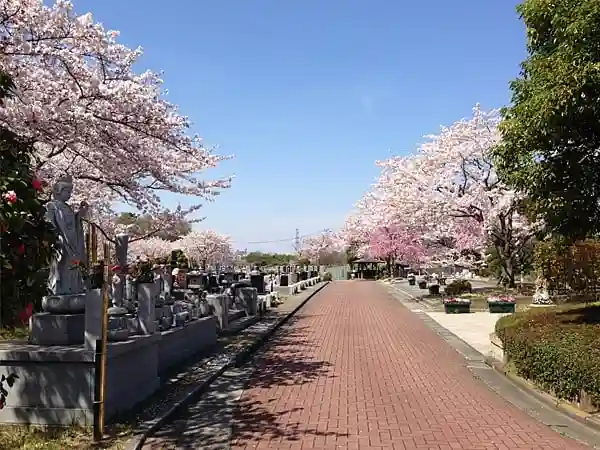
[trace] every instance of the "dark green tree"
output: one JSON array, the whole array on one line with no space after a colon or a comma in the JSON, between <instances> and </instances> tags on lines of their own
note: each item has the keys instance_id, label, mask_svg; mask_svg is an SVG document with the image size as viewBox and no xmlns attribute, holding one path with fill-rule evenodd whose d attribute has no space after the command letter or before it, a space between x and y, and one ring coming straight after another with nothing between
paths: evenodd
<instances>
[{"instance_id":1,"label":"dark green tree","mask_svg":"<svg viewBox=\"0 0 600 450\"><path fill-rule=\"evenodd\" d=\"M163 228L155 223L155 221L149 215L141 215L130 212L123 212L117 219L117 223L123 225L134 225L130 231L133 237L137 237L152 236L164 239L170 241L174 241L181 237L190 233L192 229L192 225L188 222L184 220L180 220L167 228Z\"/></svg>"},{"instance_id":2,"label":"dark green tree","mask_svg":"<svg viewBox=\"0 0 600 450\"><path fill-rule=\"evenodd\" d=\"M290 264L290 261L294 260L296 256L288 254L268 253L258 252L251 252L246 255L244 259L249 265L262 267L267 266L282 266Z\"/></svg>"},{"instance_id":3,"label":"dark green tree","mask_svg":"<svg viewBox=\"0 0 600 450\"><path fill-rule=\"evenodd\" d=\"M32 170L34 148L32 144L4 128L0 128L0 326L13 326L18 324L20 311L24 309L27 303L40 300L47 293L45 269L48 265L56 238L50 224L44 219L45 211L41 183L36 177ZM9 77L0 73L0 101L11 95L13 84Z\"/></svg>"},{"instance_id":4,"label":"dark green tree","mask_svg":"<svg viewBox=\"0 0 600 450\"><path fill-rule=\"evenodd\" d=\"M503 122L501 126L502 142L494 151L498 172L504 181L529 197L532 215L545 220L548 232L561 234L577 240L600 230L600 101L600 2L596 0L526 0L517 7L526 26L528 57L523 63L520 77L511 83L512 97L511 105L503 110Z\"/></svg>"}]
</instances>

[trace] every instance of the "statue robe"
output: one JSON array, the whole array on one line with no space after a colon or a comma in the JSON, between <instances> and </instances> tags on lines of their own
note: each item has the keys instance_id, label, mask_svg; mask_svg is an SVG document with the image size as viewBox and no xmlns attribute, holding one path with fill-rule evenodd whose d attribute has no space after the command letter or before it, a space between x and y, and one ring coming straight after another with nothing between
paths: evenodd
<instances>
[{"instance_id":1,"label":"statue robe","mask_svg":"<svg viewBox=\"0 0 600 450\"><path fill-rule=\"evenodd\" d=\"M58 235L57 250L54 254L51 262L48 283L50 291L55 295L64 295L81 293L85 291L85 286L80 268L74 268L76 263L85 264L85 241L81 217L65 202L54 200L46 204L46 218L54 227Z\"/></svg>"}]
</instances>

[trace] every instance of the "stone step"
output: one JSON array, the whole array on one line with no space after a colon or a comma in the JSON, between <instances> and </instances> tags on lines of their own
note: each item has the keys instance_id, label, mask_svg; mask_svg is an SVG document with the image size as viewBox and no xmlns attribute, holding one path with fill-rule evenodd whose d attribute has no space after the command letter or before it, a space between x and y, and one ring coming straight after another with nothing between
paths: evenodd
<instances>
[{"instance_id":1,"label":"stone step","mask_svg":"<svg viewBox=\"0 0 600 450\"><path fill-rule=\"evenodd\" d=\"M248 316L244 315L234 320L230 319L228 328L219 332L219 335L224 336L229 336L234 335L239 333L245 329L258 322L261 318L261 316L257 314L257 315Z\"/></svg>"},{"instance_id":2,"label":"stone step","mask_svg":"<svg viewBox=\"0 0 600 450\"><path fill-rule=\"evenodd\" d=\"M230 324L235 321L246 316L246 312L244 310L238 309L229 309L228 320Z\"/></svg>"}]
</instances>

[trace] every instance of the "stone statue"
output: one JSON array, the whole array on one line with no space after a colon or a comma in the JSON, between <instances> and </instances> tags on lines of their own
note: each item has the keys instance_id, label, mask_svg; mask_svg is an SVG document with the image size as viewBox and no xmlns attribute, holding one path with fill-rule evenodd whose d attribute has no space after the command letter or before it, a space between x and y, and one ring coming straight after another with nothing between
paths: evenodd
<instances>
[{"instance_id":1,"label":"stone statue","mask_svg":"<svg viewBox=\"0 0 600 450\"><path fill-rule=\"evenodd\" d=\"M54 227L58 236L57 249L51 260L48 286L54 296L77 294L83 293L86 289L82 275L82 270L86 262L85 241L82 220L87 214L88 206L85 202L81 203L79 211L75 212L67 202L71 197L73 189L73 182L72 177L68 176L58 179L52 189L52 200L46 204L46 218Z\"/></svg>"}]
</instances>

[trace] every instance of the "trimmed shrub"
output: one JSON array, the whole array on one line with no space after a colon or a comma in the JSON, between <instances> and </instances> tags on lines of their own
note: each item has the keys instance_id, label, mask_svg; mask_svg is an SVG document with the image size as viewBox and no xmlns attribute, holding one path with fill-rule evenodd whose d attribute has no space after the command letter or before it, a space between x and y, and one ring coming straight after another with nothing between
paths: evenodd
<instances>
[{"instance_id":1,"label":"trimmed shrub","mask_svg":"<svg viewBox=\"0 0 600 450\"><path fill-rule=\"evenodd\" d=\"M530 380L545 390L562 399L578 402L589 401L593 407L600 408L600 340L600 305L580 306L576 307L547 310L534 310L518 313L500 319L496 325L496 334L503 343L505 354L509 362L513 364L519 376Z\"/></svg>"},{"instance_id":2,"label":"trimmed shrub","mask_svg":"<svg viewBox=\"0 0 600 450\"><path fill-rule=\"evenodd\" d=\"M332 274L330 272L326 272L321 275L322 282L323 281L332 281Z\"/></svg>"},{"instance_id":3,"label":"trimmed shrub","mask_svg":"<svg viewBox=\"0 0 600 450\"><path fill-rule=\"evenodd\" d=\"M472 293L472 286L470 282L466 280L459 279L453 281L445 287L445 295L459 295L465 293Z\"/></svg>"}]
</instances>

